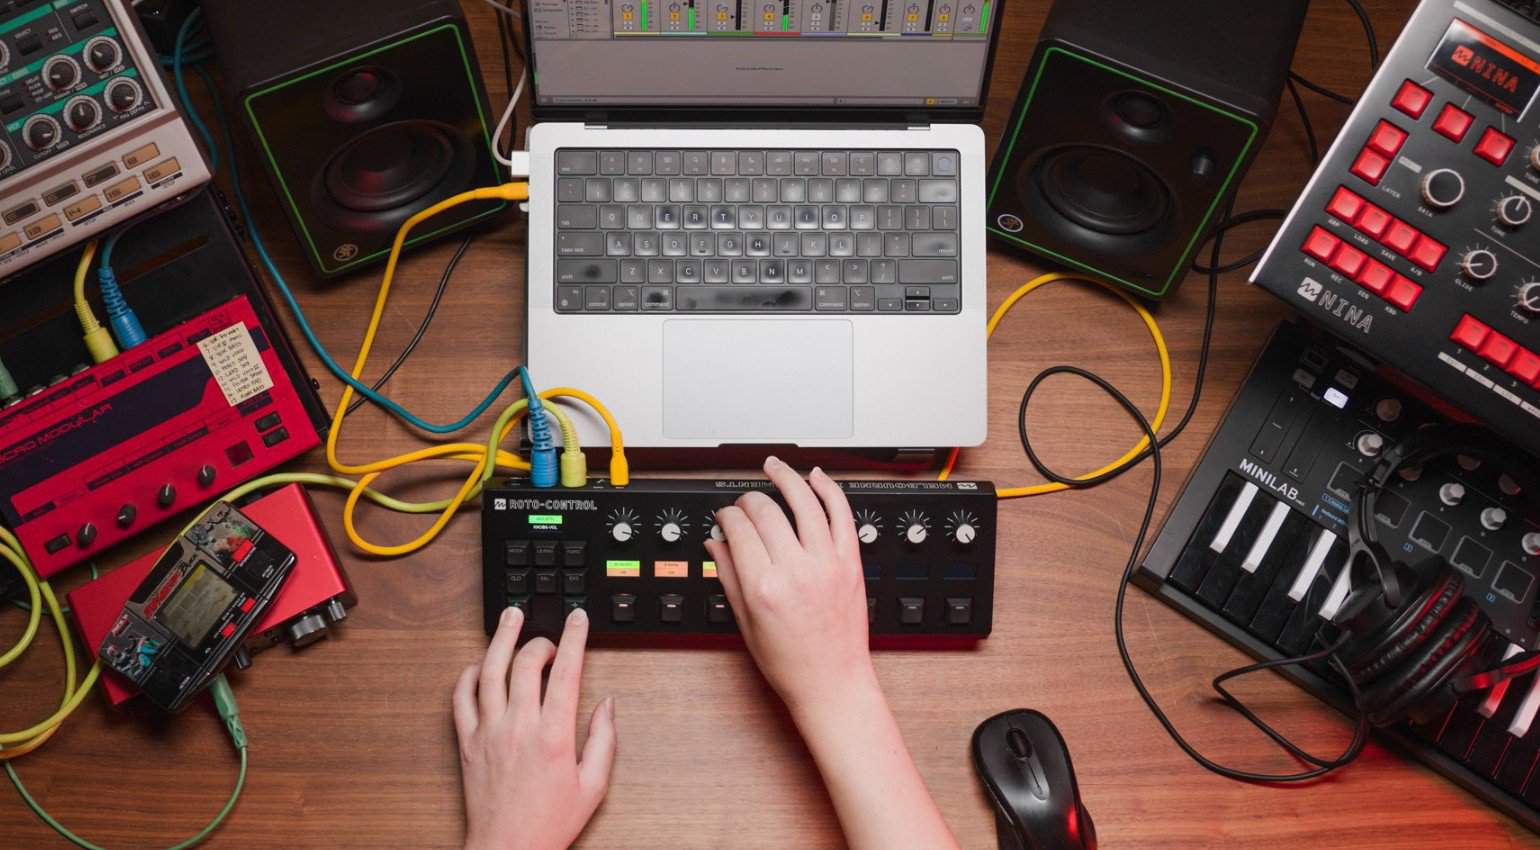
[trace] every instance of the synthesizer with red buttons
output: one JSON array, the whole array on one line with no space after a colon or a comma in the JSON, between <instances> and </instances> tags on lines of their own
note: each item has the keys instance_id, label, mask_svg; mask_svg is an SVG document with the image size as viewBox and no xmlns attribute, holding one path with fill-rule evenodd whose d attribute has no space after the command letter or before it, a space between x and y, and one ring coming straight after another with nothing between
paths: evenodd
<instances>
[{"instance_id":1,"label":"synthesizer with red buttons","mask_svg":"<svg viewBox=\"0 0 1540 850\"><path fill-rule=\"evenodd\" d=\"M1493 0L1425 0L1415 11L1251 278L1299 309L1304 316L1405 375L1531 452L1540 451L1540 219L1540 111L1534 104L1540 85L1540 22Z\"/></svg>"}]
</instances>

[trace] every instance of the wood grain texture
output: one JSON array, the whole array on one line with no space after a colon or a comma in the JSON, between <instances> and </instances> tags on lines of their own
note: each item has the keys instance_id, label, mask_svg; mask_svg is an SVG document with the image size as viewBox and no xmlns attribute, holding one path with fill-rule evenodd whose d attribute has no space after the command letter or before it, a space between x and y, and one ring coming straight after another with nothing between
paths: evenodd
<instances>
[{"instance_id":1,"label":"wood grain texture","mask_svg":"<svg viewBox=\"0 0 1540 850\"><path fill-rule=\"evenodd\" d=\"M967 758L973 726L993 712L1024 705L1048 712L1070 741L1085 797L1105 848L1535 848L1540 840L1423 768L1373 745L1357 765L1309 788L1276 790L1228 782L1201 771L1173 746L1133 692L1116 658L1110 621L1115 589L1150 484L1146 469L1094 490L1003 504L995 634L974 652L880 654L878 668L917 763L965 848L994 848L994 823ZM279 647L234 678L252 748L248 791L210 847L450 847L462 840L461 795L448 703L453 678L482 652L478 518L464 515L427 551L399 561L378 561L347 551L340 529L340 498L324 493L316 498L342 549L361 601L337 637L297 653ZM583 692L584 713L605 695L617 696L620 748L612 792L578 846L603 849L834 848L843 846L825 791L787 716L741 651L603 650L591 652ZM39 753L20 760L20 771L49 811L104 846L165 846L195 831L223 801L234 775L234 758L213 713L199 706L170 721L143 710L114 713L93 697ZM991 440L963 457L960 474L1008 483L1029 482L1013 425L1020 391L1034 373L1051 364L1072 363L1099 371L1150 411L1159 380L1149 341L1136 318L1112 296L1071 285L1056 285L1022 302L991 344ZM424 345L391 384L391 394L434 420L455 417L519 356L523 303L523 225L511 216L481 231ZM1207 681L1243 657L1163 605L1134 590L1128 606L1128 633L1137 661L1156 695L1198 747L1231 763L1275 770L1294 767L1263 738L1209 700ZM1270 330L1288 311L1237 273L1223 278L1213 356L1201 406L1187 434L1169 448L1161 508L1168 508ZM1121 453L1137 433L1114 404L1078 383L1053 380L1038 399L1030 421L1039 447L1061 469L1092 468ZM269 188L251 177L256 215L327 346L350 363L376 290L372 274L332 284L311 282ZM1362 34L1346 3L1320 0L1312 11L1295 67L1336 91L1356 92L1369 78ZM1286 207L1309 173L1299 120L1287 106L1243 186L1237 208ZM18 729L49 713L58 698L63 663L46 626L32 652L0 677L0 727ZM1014 0L1009 5L984 127L998 140L1048 4ZM1288 684L1263 677L1242 688L1271 717L1323 753L1345 742L1348 725ZM397 282L372 375L409 339L453 244L413 253ZM1204 304L1203 281L1195 278L1158 312L1177 366L1176 412L1188 400ZM421 445L404 427L367 407L349 420L342 454L359 461ZM47 847L61 844L0 782L0 846ZM493 21L481 4L467 3L495 106L506 99ZM1031 259L996 251L989 260L992 304L1042 269ZM1369 5L1387 48L1414 4L1409 0L1372 0ZM370 512L364 533L381 540L405 540L418 524ZM1341 106L1307 95L1316 128L1329 140L1347 112ZM400 474L385 482L410 491L444 491L446 471ZM1266 243L1264 224L1235 234L1226 253L1238 257ZM165 541L155 533L103 560L114 565ZM22 617L0 616L0 646L21 633ZM329 405L340 393L306 350ZM294 468L325 469L318 451Z\"/></svg>"}]
</instances>

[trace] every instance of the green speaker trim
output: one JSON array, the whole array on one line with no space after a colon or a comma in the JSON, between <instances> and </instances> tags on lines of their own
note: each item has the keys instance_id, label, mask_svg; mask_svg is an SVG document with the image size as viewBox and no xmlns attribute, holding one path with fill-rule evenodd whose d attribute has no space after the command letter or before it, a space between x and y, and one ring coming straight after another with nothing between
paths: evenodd
<instances>
[{"instance_id":1,"label":"green speaker trim","mask_svg":"<svg viewBox=\"0 0 1540 850\"><path fill-rule=\"evenodd\" d=\"M471 82L475 77L459 27L451 22L394 41L284 81L249 93L242 101L250 124L275 177L284 200L289 206L291 216L301 231L318 268L328 268L328 263L322 258L299 207L295 201L253 109L254 100L315 77L355 63L360 60L448 30L452 32L466 71L465 79L470 89L481 125L483 138L495 162L495 150L479 94ZM432 239L503 210L508 204L504 201L498 201L483 212L434 230L408 238L404 246L413 246ZM358 256L332 269L332 273L339 273L385 256L390 252L386 249L371 254Z\"/></svg>"},{"instance_id":2,"label":"green speaker trim","mask_svg":"<svg viewBox=\"0 0 1540 850\"><path fill-rule=\"evenodd\" d=\"M1083 62L1229 118L1250 128L1250 134L1184 250L1183 255L1188 258L1172 269L1163 286L1157 290L1149 288L1029 241L996 226L994 222L987 222L987 232L1018 244L1034 252L1051 257L1064 264L1153 297L1161 298L1170 292L1190 265L1190 254L1200 237L1206 230L1219 202L1226 194L1260 133L1260 126L1251 119L1201 100L1152 80L1131 73L1088 56L1073 52L1057 46L1050 46L1044 51L1042 59L1038 64L1026 98L1021 104L1005 150L996 157L1001 166L989 191L986 208L992 207L1005 175L1005 165L1009 160L1046 66L1055 53Z\"/></svg>"}]
</instances>

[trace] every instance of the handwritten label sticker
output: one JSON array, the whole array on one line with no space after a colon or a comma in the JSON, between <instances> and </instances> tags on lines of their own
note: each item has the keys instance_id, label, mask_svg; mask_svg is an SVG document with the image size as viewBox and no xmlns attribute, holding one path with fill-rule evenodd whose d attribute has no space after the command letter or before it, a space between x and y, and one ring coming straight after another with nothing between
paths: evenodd
<instances>
[{"instance_id":1,"label":"handwritten label sticker","mask_svg":"<svg viewBox=\"0 0 1540 850\"><path fill-rule=\"evenodd\" d=\"M238 322L196 343L230 406L235 406L272 388L275 384L245 325Z\"/></svg>"}]
</instances>

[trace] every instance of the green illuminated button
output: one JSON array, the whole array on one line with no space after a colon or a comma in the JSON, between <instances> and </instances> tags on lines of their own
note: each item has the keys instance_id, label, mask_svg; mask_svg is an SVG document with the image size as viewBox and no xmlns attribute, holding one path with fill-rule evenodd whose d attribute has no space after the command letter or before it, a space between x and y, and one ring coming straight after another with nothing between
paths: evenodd
<instances>
[{"instance_id":1,"label":"green illuminated button","mask_svg":"<svg viewBox=\"0 0 1540 850\"><path fill-rule=\"evenodd\" d=\"M606 560L606 576L613 578L640 578L641 562L637 560Z\"/></svg>"},{"instance_id":2,"label":"green illuminated button","mask_svg":"<svg viewBox=\"0 0 1540 850\"><path fill-rule=\"evenodd\" d=\"M563 515L547 515L533 514L528 516L528 522L532 525L561 525L563 522Z\"/></svg>"}]
</instances>

